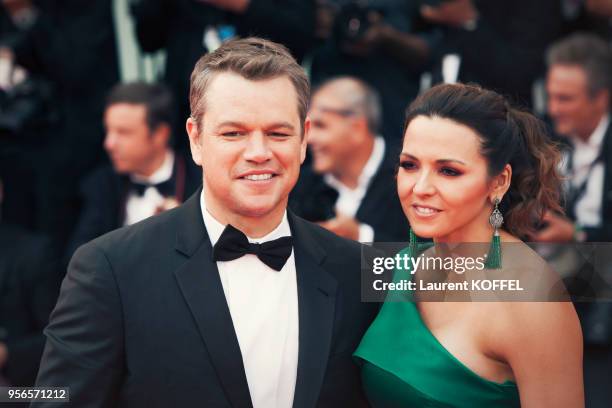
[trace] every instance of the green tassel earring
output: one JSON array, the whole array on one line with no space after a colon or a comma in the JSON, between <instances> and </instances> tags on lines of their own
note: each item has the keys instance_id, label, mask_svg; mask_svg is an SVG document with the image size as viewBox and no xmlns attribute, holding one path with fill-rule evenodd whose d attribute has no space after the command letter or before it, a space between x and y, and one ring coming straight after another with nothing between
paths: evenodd
<instances>
[{"instance_id":1,"label":"green tassel earring","mask_svg":"<svg viewBox=\"0 0 612 408\"><path fill-rule=\"evenodd\" d=\"M500 269L502 264L501 242L499 230L503 223L503 216L498 207L500 201L497 197L494 202L494 209L489 218L489 222L494 229L494 231L487 258L485 265L486 268L491 269Z\"/></svg>"},{"instance_id":2,"label":"green tassel earring","mask_svg":"<svg viewBox=\"0 0 612 408\"><path fill-rule=\"evenodd\" d=\"M410 228L409 233L409 249L413 255L414 253L415 255L417 248L417 238L412 228Z\"/></svg>"}]
</instances>

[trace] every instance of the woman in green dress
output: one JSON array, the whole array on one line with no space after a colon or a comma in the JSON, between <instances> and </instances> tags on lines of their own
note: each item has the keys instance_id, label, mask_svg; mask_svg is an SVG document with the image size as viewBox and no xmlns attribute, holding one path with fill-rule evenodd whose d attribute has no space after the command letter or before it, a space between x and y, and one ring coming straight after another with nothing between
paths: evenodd
<instances>
[{"instance_id":1,"label":"woman in green dress","mask_svg":"<svg viewBox=\"0 0 612 408\"><path fill-rule=\"evenodd\" d=\"M571 302L432 302L412 301L386 301L354 354L362 368L362 382L372 407L451 407L482 408L530 407L579 408L584 406L582 367L582 336L577 316ZM549 211L560 211L559 198L558 152L538 120L530 114L512 108L502 96L476 86L456 84L436 86L419 97L409 107L397 178L398 190L404 211L415 234L420 237L433 239L434 243L472 243L493 242L490 247L501 252L498 268L506 270L510 265L543 272L548 266L534 253L525 249L523 257L504 257L499 242L523 246L519 237L528 237L536 221ZM503 228L499 228L500 217L491 217L496 209L503 215Z\"/></svg>"}]
</instances>

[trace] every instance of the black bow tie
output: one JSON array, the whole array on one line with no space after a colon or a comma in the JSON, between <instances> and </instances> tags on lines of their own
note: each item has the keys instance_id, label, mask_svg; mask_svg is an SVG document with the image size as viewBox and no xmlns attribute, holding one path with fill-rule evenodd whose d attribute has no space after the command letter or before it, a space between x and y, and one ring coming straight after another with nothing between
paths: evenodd
<instances>
[{"instance_id":1,"label":"black bow tie","mask_svg":"<svg viewBox=\"0 0 612 408\"><path fill-rule=\"evenodd\" d=\"M148 187L152 187L156 188L161 195L165 197L172 196L174 193L174 182L172 178L160 183L155 184L149 183L142 183L134 181L130 181L131 189L138 195L142 197L145 191Z\"/></svg>"},{"instance_id":2,"label":"black bow tie","mask_svg":"<svg viewBox=\"0 0 612 408\"><path fill-rule=\"evenodd\" d=\"M241 257L246 254L254 254L264 263L271 268L277 271L281 270L292 252L292 237L287 236L263 243L250 243L244 233L232 226L228 224L213 248L213 256L215 261L230 261Z\"/></svg>"}]
</instances>

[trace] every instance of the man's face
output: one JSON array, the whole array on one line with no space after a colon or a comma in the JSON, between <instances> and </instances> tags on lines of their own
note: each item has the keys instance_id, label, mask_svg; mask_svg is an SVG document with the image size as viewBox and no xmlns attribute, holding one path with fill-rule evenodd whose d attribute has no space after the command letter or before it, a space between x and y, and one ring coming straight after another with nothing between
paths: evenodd
<instances>
[{"instance_id":1,"label":"man's face","mask_svg":"<svg viewBox=\"0 0 612 408\"><path fill-rule=\"evenodd\" d=\"M329 91L322 89L313 97L309 116L311 120L311 127L308 139L308 143L313 159L313 169L318 173L333 173L344 166L354 153L356 124L357 118L356 113L349 109Z\"/></svg>"},{"instance_id":2,"label":"man's face","mask_svg":"<svg viewBox=\"0 0 612 408\"><path fill-rule=\"evenodd\" d=\"M121 174L146 174L156 154L166 143L164 138L151 132L146 121L146 107L142 105L123 103L118 103L108 106L104 115L104 123L106 130L104 146L112 162L115 171Z\"/></svg>"},{"instance_id":3,"label":"man's face","mask_svg":"<svg viewBox=\"0 0 612 408\"><path fill-rule=\"evenodd\" d=\"M285 210L289 193L298 179L300 166L305 157L306 144L301 132L297 93L290 79L284 76L266 80L251 81L233 73L219 73L211 82L206 93L206 111L196 124L191 118L187 122L193 160L203 168L205 193L207 206L219 220L228 222L235 217L252 218L281 215ZM308 131L309 123L307 119L303 128Z\"/></svg>"},{"instance_id":4,"label":"man's face","mask_svg":"<svg viewBox=\"0 0 612 408\"><path fill-rule=\"evenodd\" d=\"M593 132L606 108L606 96L601 94L593 96L588 93L588 78L583 68L575 65L553 65L548 72L546 85L548 96L548 112L552 119L557 133L567 136L587 137Z\"/></svg>"}]
</instances>

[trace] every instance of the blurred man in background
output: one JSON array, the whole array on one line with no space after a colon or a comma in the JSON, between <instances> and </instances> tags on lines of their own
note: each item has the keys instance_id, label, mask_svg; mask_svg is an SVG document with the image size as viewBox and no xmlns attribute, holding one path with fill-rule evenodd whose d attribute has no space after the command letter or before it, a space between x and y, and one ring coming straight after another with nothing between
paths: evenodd
<instances>
[{"instance_id":1,"label":"blurred man in background","mask_svg":"<svg viewBox=\"0 0 612 408\"><path fill-rule=\"evenodd\" d=\"M566 210L567 218L557 214L546 214L542 228L532 240L544 242L612 242L612 127L610 123L610 90L612 86L612 52L607 44L595 35L577 33L554 44L547 52L548 73L547 77L548 111L556 132L567 140L565 153L565 172L567 179ZM607 380L612 362L612 302L593 300L589 303L578 303L576 307L580 317L584 335L585 388L588 407L607 407L612 396ZM580 266L575 276L568 283L574 295L592 294L591 299L600 297L610 290L609 285L600 275L607 272L602 264L594 268L588 265Z\"/></svg>"},{"instance_id":2,"label":"blurred man in background","mask_svg":"<svg viewBox=\"0 0 612 408\"><path fill-rule=\"evenodd\" d=\"M104 118L106 133L104 145L112 164L98 169L85 180L82 186L83 205L79 221L72 237L67 254L69 258L77 247L107 232L124 225L129 225L165 210L176 206L192 194L201 183L197 168L180 155L176 155L170 145L173 116L173 100L170 93L164 86L141 83L132 83L114 86L108 97Z\"/></svg>"},{"instance_id":3,"label":"blurred man in background","mask_svg":"<svg viewBox=\"0 0 612 408\"><path fill-rule=\"evenodd\" d=\"M547 77L548 111L553 123L556 133L566 138L569 142L569 149L566 153L566 172L570 181L566 208L569 219L550 214L546 218L546 225L535 238L540 241L612 241L612 157L612 128L610 124L610 91L612 83L612 54L608 45L602 40L592 35L582 34L575 34L551 46L548 52L548 73Z\"/></svg>"},{"instance_id":4,"label":"blurred man in background","mask_svg":"<svg viewBox=\"0 0 612 408\"><path fill-rule=\"evenodd\" d=\"M291 196L291 207L299 215L316 222L331 231L343 237L363 242L386 241L406 241L408 236L408 226L397 196L394 174L399 152L390 148L379 132L382 115L378 94L362 81L347 76L325 82L313 95L309 114L312 124L308 140L309 148L312 154L312 163L302 170L299 181Z\"/></svg>"}]
</instances>

